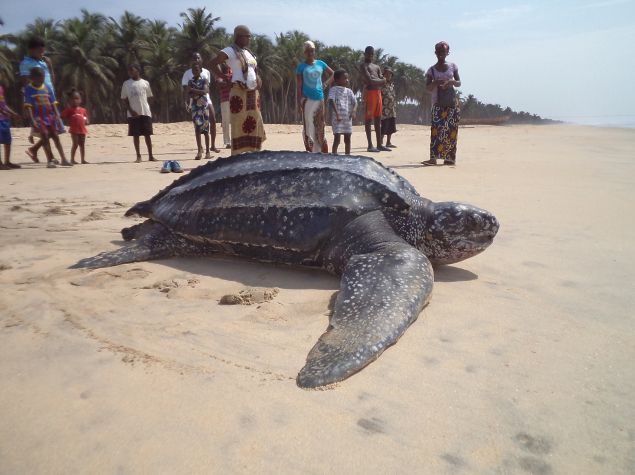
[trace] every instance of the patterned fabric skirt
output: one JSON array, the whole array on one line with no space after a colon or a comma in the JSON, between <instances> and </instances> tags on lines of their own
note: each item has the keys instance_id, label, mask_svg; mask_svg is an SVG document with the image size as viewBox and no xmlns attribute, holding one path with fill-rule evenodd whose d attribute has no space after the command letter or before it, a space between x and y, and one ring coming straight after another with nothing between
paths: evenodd
<instances>
[{"instance_id":1,"label":"patterned fabric skirt","mask_svg":"<svg viewBox=\"0 0 635 475\"><path fill-rule=\"evenodd\" d=\"M250 90L242 83L238 82L234 82L230 92L230 100L229 98L231 121L231 143L232 155L247 152L261 150L262 144L266 139L266 134L264 128L260 107L260 99L258 90Z\"/></svg>"},{"instance_id":2,"label":"patterned fabric skirt","mask_svg":"<svg viewBox=\"0 0 635 475\"><path fill-rule=\"evenodd\" d=\"M191 109L193 123L197 132L205 133L209 133L210 129L210 120L207 97L204 95L193 98Z\"/></svg>"},{"instance_id":3,"label":"patterned fabric skirt","mask_svg":"<svg viewBox=\"0 0 635 475\"><path fill-rule=\"evenodd\" d=\"M303 96L302 100L303 134L303 138L306 151L317 153L328 153L328 144L325 135L325 119L324 100L314 101Z\"/></svg>"},{"instance_id":4,"label":"patterned fabric skirt","mask_svg":"<svg viewBox=\"0 0 635 475\"><path fill-rule=\"evenodd\" d=\"M458 106L454 107L442 107L434 103L431 110L431 129L430 152L430 159L442 160L455 163L457 146L459 121L460 121L460 110Z\"/></svg>"}]
</instances>

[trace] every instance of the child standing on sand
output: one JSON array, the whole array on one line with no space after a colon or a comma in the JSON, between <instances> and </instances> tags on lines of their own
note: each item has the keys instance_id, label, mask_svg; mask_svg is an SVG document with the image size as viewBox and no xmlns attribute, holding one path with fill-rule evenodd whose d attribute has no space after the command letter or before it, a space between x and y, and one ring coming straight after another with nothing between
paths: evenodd
<instances>
[{"instance_id":1,"label":"child standing on sand","mask_svg":"<svg viewBox=\"0 0 635 475\"><path fill-rule=\"evenodd\" d=\"M205 135L206 151L205 159L210 159L210 139L209 135L210 127L210 117L207 96L209 92L209 80L201 76L202 70L202 66L197 62L193 62L191 69L193 76L189 81L185 91L192 100L191 107L192 118L195 129L196 140L198 152L194 160L201 160L203 151L201 141L201 134Z\"/></svg>"},{"instance_id":2,"label":"child standing on sand","mask_svg":"<svg viewBox=\"0 0 635 475\"><path fill-rule=\"evenodd\" d=\"M3 165L0 157L0 170L5 170L21 168L20 165L14 164L10 161L12 137L11 138L10 124L9 120L11 116L16 120L20 119L19 115L9 108L6 104L4 96L4 90L2 86L0 86L0 144L2 144L4 151L4 163Z\"/></svg>"},{"instance_id":3,"label":"child standing on sand","mask_svg":"<svg viewBox=\"0 0 635 475\"><path fill-rule=\"evenodd\" d=\"M140 66L138 62L131 62L128 66L128 74L131 78L124 83L122 89L121 98L124 102L127 108L128 126L128 136L132 136L136 154L136 163L141 163L140 142L139 137L144 136L149 157L148 161L158 161L153 157L152 150L152 144L151 137L153 133L152 120L150 107L147 99L153 97L149 82L140 78Z\"/></svg>"},{"instance_id":4,"label":"child standing on sand","mask_svg":"<svg viewBox=\"0 0 635 475\"><path fill-rule=\"evenodd\" d=\"M31 69L30 77L31 83L24 88L24 105L28 112L33 128L34 132L40 134L47 159L47 168L55 168L49 140L59 143L57 122L61 121L54 93L49 87L44 84L45 74L44 70L38 66ZM62 166L73 166L66 159L62 151Z\"/></svg>"},{"instance_id":5,"label":"child standing on sand","mask_svg":"<svg viewBox=\"0 0 635 475\"><path fill-rule=\"evenodd\" d=\"M70 129L70 133L72 138L71 159L71 164L78 164L75 160L75 154L78 148L80 149L81 163L85 164L89 163L85 159L85 140L87 132L86 126L88 123L88 118L86 110L80 107L83 98L83 94L74 87L66 94L71 105L65 108L60 117L67 118Z\"/></svg>"},{"instance_id":6,"label":"child standing on sand","mask_svg":"<svg viewBox=\"0 0 635 475\"><path fill-rule=\"evenodd\" d=\"M332 120L332 124L334 139L331 153L336 154L340 141L341 136L344 135L345 154L350 156L352 128L352 121L356 119L356 111L357 103L352 90L348 87L349 81L347 72L341 69L334 72L334 78L335 86L331 87L329 95L328 101L334 113Z\"/></svg>"}]
</instances>

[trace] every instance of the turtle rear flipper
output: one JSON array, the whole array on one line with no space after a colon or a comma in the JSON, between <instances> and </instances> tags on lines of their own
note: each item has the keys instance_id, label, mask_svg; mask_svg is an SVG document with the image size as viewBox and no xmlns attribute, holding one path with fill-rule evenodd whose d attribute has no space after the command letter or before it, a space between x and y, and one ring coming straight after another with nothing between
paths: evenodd
<instances>
[{"instance_id":1,"label":"turtle rear flipper","mask_svg":"<svg viewBox=\"0 0 635 475\"><path fill-rule=\"evenodd\" d=\"M125 240L136 239L134 243L113 251L101 253L93 257L83 259L69 268L97 268L113 266L126 263L169 258L177 255L176 249L182 248L182 238L173 233L160 223L149 220L138 225L122 230ZM125 234L125 230L129 230L130 236Z\"/></svg>"},{"instance_id":2,"label":"turtle rear flipper","mask_svg":"<svg viewBox=\"0 0 635 475\"><path fill-rule=\"evenodd\" d=\"M345 267L329 328L320 338L308 355L306 364L297 377L297 385L304 388L313 388L340 381L359 371L380 356L387 347L395 343L405 331L416 319L431 295L433 284L433 272L430 262L423 253L404 243L392 243L379 250L366 254L352 256Z\"/></svg>"}]
</instances>

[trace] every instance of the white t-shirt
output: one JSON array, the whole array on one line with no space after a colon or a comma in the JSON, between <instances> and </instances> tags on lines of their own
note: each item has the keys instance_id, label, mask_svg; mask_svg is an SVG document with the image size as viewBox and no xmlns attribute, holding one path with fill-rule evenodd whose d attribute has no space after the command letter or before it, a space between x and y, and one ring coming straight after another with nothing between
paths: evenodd
<instances>
[{"instance_id":1,"label":"white t-shirt","mask_svg":"<svg viewBox=\"0 0 635 475\"><path fill-rule=\"evenodd\" d=\"M228 58L225 62L232 70L232 82L241 82L245 83L248 89L253 90L256 88L257 77L256 74L257 62L253 55L252 55L246 50L243 51L248 61L248 71L246 80L243 76L242 69L242 63L240 59L236 54L232 46L222 49L223 53L227 54Z\"/></svg>"},{"instance_id":2,"label":"white t-shirt","mask_svg":"<svg viewBox=\"0 0 635 475\"><path fill-rule=\"evenodd\" d=\"M128 99L131 109L140 115L151 116L151 111L148 102L148 97L153 97L149 82L142 79L135 81L132 78L124 82L122 89L121 98L124 99ZM126 116L132 117L129 110Z\"/></svg>"},{"instance_id":3,"label":"white t-shirt","mask_svg":"<svg viewBox=\"0 0 635 475\"><path fill-rule=\"evenodd\" d=\"M182 86L184 87L188 86L189 82L193 77L192 69L185 72L182 78ZM211 88L211 75L208 69L202 68L201 77L208 80L208 84ZM211 99L208 92L207 98L211 103Z\"/></svg>"}]
</instances>

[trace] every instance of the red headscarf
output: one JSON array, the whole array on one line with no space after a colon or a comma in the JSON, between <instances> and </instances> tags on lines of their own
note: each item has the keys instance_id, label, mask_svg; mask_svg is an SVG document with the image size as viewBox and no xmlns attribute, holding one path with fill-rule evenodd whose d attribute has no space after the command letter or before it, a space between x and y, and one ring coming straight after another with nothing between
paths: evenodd
<instances>
[{"instance_id":1,"label":"red headscarf","mask_svg":"<svg viewBox=\"0 0 635 475\"><path fill-rule=\"evenodd\" d=\"M450 47L445 41L441 41L435 45L435 49L440 46L444 46L446 49L448 56L450 51Z\"/></svg>"}]
</instances>

